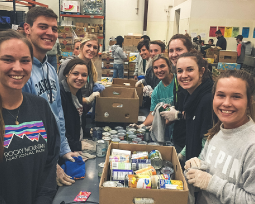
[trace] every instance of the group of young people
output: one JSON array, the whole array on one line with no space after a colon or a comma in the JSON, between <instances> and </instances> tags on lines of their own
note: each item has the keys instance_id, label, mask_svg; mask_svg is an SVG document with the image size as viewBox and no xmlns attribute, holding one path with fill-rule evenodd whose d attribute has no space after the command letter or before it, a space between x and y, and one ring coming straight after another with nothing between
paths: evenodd
<instances>
[{"instance_id":1,"label":"group of young people","mask_svg":"<svg viewBox=\"0 0 255 204\"><path fill-rule=\"evenodd\" d=\"M56 190L57 183L61 185L69 185L75 182L66 175L58 164L59 157L73 161L78 154L74 151L90 148L88 144L83 142L85 122L84 115L93 101L99 94L100 87L96 85L97 73L92 60L98 52L98 41L93 35L85 37L81 42L79 55L70 59L61 65L58 77L52 65L47 62L47 51L51 50L57 39L57 16L51 9L40 7L33 7L27 14L27 20L24 25L25 37L14 31L10 30L0 32L0 202L8 204L26 203L27 204L52 203ZM150 79L157 78L158 82L151 94L151 112L156 103L163 102L171 105L170 110L161 113L167 124L173 124L173 140L180 160L186 159L185 169L187 169L186 177L191 188L195 187L199 190L196 203L254 203L255 199L254 180L253 174L255 170L253 153L255 145L254 136L255 127L253 119L252 100L255 86L253 76L243 71L227 71L221 75L214 84L210 76L206 61L197 53L192 51L192 42L182 34L176 34L170 40L168 46L169 59L160 53L165 51L159 42L142 41L138 44L141 57L149 55L145 49L150 49L151 63ZM153 120L151 113L142 125L149 125ZM151 83L146 79L141 82L147 86Z\"/></svg>"}]
</instances>

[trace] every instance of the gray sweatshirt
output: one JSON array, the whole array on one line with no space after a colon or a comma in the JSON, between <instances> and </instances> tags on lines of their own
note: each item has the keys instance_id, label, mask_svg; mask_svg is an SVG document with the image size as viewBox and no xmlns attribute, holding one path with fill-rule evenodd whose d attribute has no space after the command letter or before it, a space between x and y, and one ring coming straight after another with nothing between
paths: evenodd
<instances>
[{"instance_id":1,"label":"gray sweatshirt","mask_svg":"<svg viewBox=\"0 0 255 204\"><path fill-rule=\"evenodd\" d=\"M125 53L124 53L122 48L118 45L113 45L111 48L112 52L112 56L114 59L114 64L123 64L123 59L126 59L127 57Z\"/></svg>"},{"instance_id":2,"label":"gray sweatshirt","mask_svg":"<svg viewBox=\"0 0 255 204\"><path fill-rule=\"evenodd\" d=\"M225 129L221 127L221 129L209 142L207 141L201 155L201 159L205 161L209 166L207 172L213 175L206 190L200 192L198 196L198 204L255 204L255 124L251 118L250 121L240 127L233 129Z\"/></svg>"}]
</instances>

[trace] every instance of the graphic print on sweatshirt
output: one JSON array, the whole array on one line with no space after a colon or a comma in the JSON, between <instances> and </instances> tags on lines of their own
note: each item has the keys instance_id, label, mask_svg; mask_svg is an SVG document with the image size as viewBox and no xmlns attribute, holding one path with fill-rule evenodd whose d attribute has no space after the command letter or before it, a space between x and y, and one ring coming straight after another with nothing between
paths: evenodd
<instances>
[{"instance_id":1,"label":"graphic print on sweatshirt","mask_svg":"<svg viewBox=\"0 0 255 204\"><path fill-rule=\"evenodd\" d=\"M56 81L55 81L51 79L47 80L48 79L43 79L41 80L36 83L35 84L36 91L38 96L40 96L45 93L47 94L48 101L50 101L50 90L52 90L52 101L56 101L55 100L54 92L58 92L57 91Z\"/></svg>"},{"instance_id":2,"label":"graphic print on sweatshirt","mask_svg":"<svg viewBox=\"0 0 255 204\"><path fill-rule=\"evenodd\" d=\"M42 121L31 121L33 122L28 122L22 123L18 125L6 125L5 127L4 146L4 157L6 162L14 160L23 158L42 153L46 151L47 138L47 134L44 125Z\"/></svg>"}]
</instances>

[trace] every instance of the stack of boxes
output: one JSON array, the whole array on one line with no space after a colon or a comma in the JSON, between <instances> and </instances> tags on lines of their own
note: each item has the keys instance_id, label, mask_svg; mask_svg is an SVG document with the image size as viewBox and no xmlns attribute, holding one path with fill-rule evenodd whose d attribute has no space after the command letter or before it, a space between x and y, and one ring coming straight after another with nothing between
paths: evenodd
<instances>
[{"instance_id":1,"label":"stack of boxes","mask_svg":"<svg viewBox=\"0 0 255 204\"><path fill-rule=\"evenodd\" d=\"M129 74L128 78L130 79L134 78L135 67L137 60L138 53L136 52L131 52L133 53L129 53L129 62L128 66Z\"/></svg>"},{"instance_id":2,"label":"stack of boxes","mask_svg":"<svg viewBox=\"0 0 255 204\"><path fill-rule=\"evenodd\" d=\"M102 79L106 78L113 77L113 66L114 58L113 58L111 53L102 53L101 58L102 56Z\"/></svg>"},{"instance_id":3,"label":"stack of boxes","mask_svg":"<svg viewBox=\"0 0 255 204\"><path fill-rule=\"evenodd\" d=\"M222 50L221 52L220 50L219 57L218 70L222 71L225 70L239 70L241 68L240 64L238 64L236 63L237 59L237 51L230 51Z\"/></svg>"},{"instance_id":4,"label":"stack of boxes","mask_svg":"<svg viewBox=\"0 0 255 204\"><path fill-rule=\"evenodd\" d=\"M73 30L71 26L59 26L58 29L58 35L60 46L61 46L62 56L65 57L71 56L73 51L73 39L74 35Z\"/></svg>"},{"instance_id":5,"label":"stack of boxes","mask_svg":"<svg viewBox=\"0 0 255 204\"><path fill-rule=\"evenodd\" d=\"M123 50L128 52L132 52L137 51L137 46L141 39L141 36L135 35L137 36L126 35L128 36L124 36Z\"/></svg>"},{"instance_id":6,"label":"stack of boxes","mask_svg":"<svg viewBox=\"0 0 255 204\"><path fill-rule=\"evenodd\" d=\"M79 27L83 27L84 32L86 32L90 34L93 34L99 37L103 37L103 24L92 24L79 22L74 24L76 25L74 26ZM77 37L81 37L83 36L79 36Z\"/></svg>"}]
</instances>

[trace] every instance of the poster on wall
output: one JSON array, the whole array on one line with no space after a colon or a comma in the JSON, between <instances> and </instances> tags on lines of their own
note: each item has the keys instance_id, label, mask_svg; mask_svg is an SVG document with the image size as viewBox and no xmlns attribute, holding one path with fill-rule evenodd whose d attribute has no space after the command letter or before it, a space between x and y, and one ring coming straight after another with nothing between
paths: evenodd
<instances>
[{"instance_id":1,"label":"poster on wall","mask_svg":"<svg viewBox=\"0 0 255 204\"><path fill-rule=\"evenodd\" d=\"M224 36L227 37L231 37L232 35L232 27L225 27L225 32Z\"/></svg>"},{"instance_id":2,"label":"poster on wall","mask_svg":"<svg viewBox=\"0 0 255 204\"><path fill-rule=\"evenodd\" d=\"M254 27L253 34L253 38L255 38L255 29Z\"/></svg>"},{"instance_id":3,"label":"poster on wall","mask_svg":"<svg viewBox=\"0 0 255 204\"><path fill-rule=\"evenodd\" d=\"M233 27L232 32L232 37L234 37L234 38L238 36L239 34L239 27Z\"/></svg>"},{"instance_id":4,"label":"poster on wall","mask_svg":"<svg viewBox=\"0 0 255 204\"><path fill-rule=\"evenodd\" d=\"M210 26L209 37L215 37L215 32L217 31L217 27L215 26Z\"/></svg>"},{"instance_id":5,"label":"poster on wall","mask_svg":"<svg viewBox=\"0 0 255 204\"><path fill-rule=\"evenodd\" d=\"M221 26L218 26L218 31L219 29L224 37L225 31L225 27Z\"/></svg>"},{"instance_id":6,"label":"poster on wall","mask_svg":"<svg viewBox=\"0 0 255 204\"><path fill-rule=\"evenodd\" d=\"M243 39L244 38L248 38L249 36L249 27L243 27L242 32Z\"/></svg>"}]
</instances>

